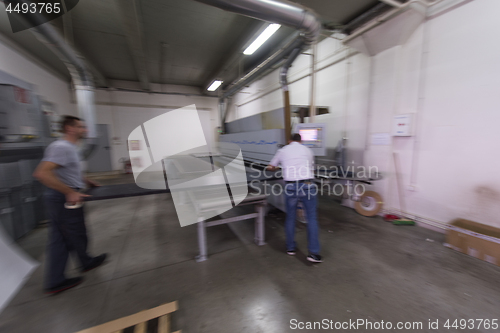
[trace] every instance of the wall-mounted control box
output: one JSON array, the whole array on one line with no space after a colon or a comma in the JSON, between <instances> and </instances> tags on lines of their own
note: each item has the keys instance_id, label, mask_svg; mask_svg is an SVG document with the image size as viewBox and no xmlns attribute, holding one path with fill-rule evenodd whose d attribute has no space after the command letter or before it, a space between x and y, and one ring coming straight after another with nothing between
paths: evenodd
<instances>
[{"instance_id":1,"label":"wall-mounted control box","mask_svg":"<svg viewBox=\"0 0 500 333\"><path fill-rule=\"evenodd\" d=\"M313 150L315 156L326 156L326 124L322 123L300 123L295 125L294 133L300 133L302 140L302 144L305 145Z\"/></svg>"},{"instance_id":2,"label":"wall-mounted control box","mask_svg":"<svg viewBox=\"0 0 500 333\"><path fill-rule=\"evenodd\" d=\"M394 116L393 127L393 136L412 136L413 134L413 114L404 114L400 115Z\"/></svg>"}]
</instances>

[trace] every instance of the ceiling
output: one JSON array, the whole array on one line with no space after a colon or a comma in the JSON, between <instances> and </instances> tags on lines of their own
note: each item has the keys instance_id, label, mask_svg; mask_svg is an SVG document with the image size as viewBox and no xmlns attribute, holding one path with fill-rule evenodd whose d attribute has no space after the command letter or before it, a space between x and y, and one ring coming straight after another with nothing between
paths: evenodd
<instances>
[{"instance_id":1,"label":"ceiling","mask_svg":"<svg viewBox=\"0 0 500 333\"><path fill-rule=\"evenodd\" d=\"M190 0L80 0L77 6L69 13L51 23L62 31L87 60L96 76L101 78L97 83L101 86L108 85L110 80L140 81L143 88L148 90L148 83L158 83L197 86L203 90L216 78L221 78L227 84L267 57L296 32L292 28L282 27L256 52L250 56L243 56L242 51L268 24L261 21L228 12ZM294 2L310 8L320 15L322 22L329 26L337 26L345 24L379 3L377 0L295 0ZM0 33L4 39L14 43L69 81L70 77L64 65L46 46L41 43L27 30L13 34L5 11L0 11Z\"/></svg>"}]
</instances>

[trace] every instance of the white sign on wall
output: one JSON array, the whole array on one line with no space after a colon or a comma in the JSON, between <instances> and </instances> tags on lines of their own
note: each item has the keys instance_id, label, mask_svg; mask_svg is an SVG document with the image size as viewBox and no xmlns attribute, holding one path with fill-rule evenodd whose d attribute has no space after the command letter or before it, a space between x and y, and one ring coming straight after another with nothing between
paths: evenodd
<instances>
[{"instance_id":1,"label":"white sign on wall","mask_svg":"<svg viewBox=\"0 0 500 333\"><path fill-rule=\"evenodd\" d=\"M412 114L403 114L405 115L400 115L394 116L393 131L393 136L412 136Z\"/></svg>"},{"instance_id":2,"label":"white sign on wall","mask_svg":"<svg viewBox=\"0 0 500 333\"><path fill-rule=\"evenodd\" d=\"M371 139L371 144L374 145L391 145L391 137L390 133L373 133Z\"/></svg>"}]
</instances>

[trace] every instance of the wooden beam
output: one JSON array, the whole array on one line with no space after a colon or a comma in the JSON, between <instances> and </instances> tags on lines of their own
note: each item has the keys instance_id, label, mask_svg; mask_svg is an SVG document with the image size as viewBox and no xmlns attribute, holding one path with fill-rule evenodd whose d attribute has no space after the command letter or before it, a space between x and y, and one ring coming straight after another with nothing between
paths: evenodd
<instances>
[{"instance_id":1,"label":"wooden beam","mask_svg":"<svg viewBox=\"0 0 500 333\"><path fill-rule=\"evenodd\" d=\"M146 333L147 329L147 321L145 322L143 322L136 325L134 329L134 333Z\"/></svg>"},{"instance_id":2,"label":"wooden beam","mask_svg":"<svg viewBox=\"0 0 500 333\"><path fill-rule=\"evenodd\" d=\"M178 309L178 305L177 301L175 301L170 303L162 305L152 309L147 310L125 317L112 321L77 332L78 333L106 333L119 331L124 329L130 327L146 322L152 319L160 317L172 312L176 311Z\"/></svg>"},{"instance_id":3,"label":"wooden beam","mask_svg":"<svg viewBox=\"0 0 500 333\"><path fill-rule=\"evenodd\" d=\"M168 314L158 318L158 333L170 333L170 315Z\"/></svg>"}]
</instances>

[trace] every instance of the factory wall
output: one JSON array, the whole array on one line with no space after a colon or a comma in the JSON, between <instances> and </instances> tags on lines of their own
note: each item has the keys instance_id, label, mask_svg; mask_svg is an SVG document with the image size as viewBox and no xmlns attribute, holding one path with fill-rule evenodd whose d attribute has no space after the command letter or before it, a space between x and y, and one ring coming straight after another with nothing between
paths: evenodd
<instances>
[{"instance_id":1,"label":"factory wall","mask_svg":"<svg viewBox=\"0 0 500 333\"><path fill-rule=\"evenodd\" d=\"M51 73L29 59L23 54L17 51L0 41L0 70L4 71L17 78L32 84L35 86L35 92L43 97L47 101L55 104L58 113L76 115L77 111L74 105L71 104L71 96L69 83Z\"/></svg>"},{"instance_id":2,"label":"factory wall","mask_svg":"<svg viewBox=\"0 0 500 333\"><path fill-rule=\"evenodd\" d=\"M118 161L122 158L128 158L127 141L128 136L136 127L149 120L166 112L180 108L188 105L195 104L208 142L212 145L216 139L216 129L219 125L217 97L196 96L200 93L197 87L169 86L167 90L181 95L176 95L160 93L146 93L127 91L97 89L96 94L96 112L98 124L108 124L111 147L111 158L113 170L123 170L123 164ZM181 124L188 129L190 124ZM117 82L115 86L121 84Z\"/></svg>"},{"instance_id":3,"label":"factory wall","mask_svg":"<svg viewBox=\"0 0 500 333\"><path fill-rule=\"evenodd\" d=\"M500 50L494 37L500 26L496 13L500 12L500 2L493 0L445 1L430 11L427 18L403 45L393 47L371 57L352 50L345 50L340 42L329 37L318 44L317 106L329 106L330 114L317 117L315 121L329 123L328 145L334 147L344 132L348 138L348 149L363 149L365 166L377 166L384 176L383 180L374 182L373 188L385 198L385 208L406 211L429 223L447 223L458 216L499 227L500 202L500 159L497 155L500 132L495 128L500 121L499 77L500 65ZM278 73L275 71L246 88L234 98L229 110L229 120L282 107L283 101L278 84ZM291 104L309 104L309 82L310 60L308 55L301 55L290 71ZM391 137L388 142L373 142L373 135L392 133L394 115L412 114L415 131L412 137ZM400 194L396 183L394 155L399 162Z\"/></svg>"}]
</instances>

